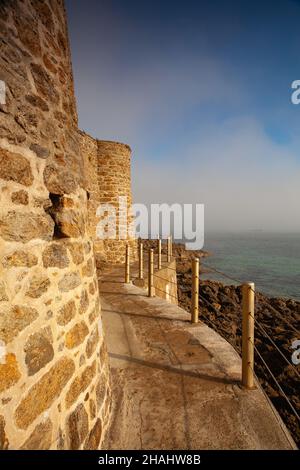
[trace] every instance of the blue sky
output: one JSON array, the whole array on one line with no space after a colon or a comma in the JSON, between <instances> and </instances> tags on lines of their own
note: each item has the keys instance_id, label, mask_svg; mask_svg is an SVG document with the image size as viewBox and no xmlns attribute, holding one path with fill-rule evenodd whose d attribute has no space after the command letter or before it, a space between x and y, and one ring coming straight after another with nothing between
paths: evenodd
<instances>
[{"instance_id":1,"label":"blue sky","mask_svg":"<svg viewBox=\"0 0 300 470\"><path fill-rule=\"evenodd\" d=\"M300 106L291 105L291 82L300 78L299 55L300 33L300 3L294 0L272 1L248 1L104 0L66 0L80 125L86 131L97 138L122 141L130 144L133 150L133 185L135 202L154 202L205 203L206 225L207 230L238 230L259 229L281 231L300 230L300 221L298 203L300 199Z\"/></svg>"}]
</instances>

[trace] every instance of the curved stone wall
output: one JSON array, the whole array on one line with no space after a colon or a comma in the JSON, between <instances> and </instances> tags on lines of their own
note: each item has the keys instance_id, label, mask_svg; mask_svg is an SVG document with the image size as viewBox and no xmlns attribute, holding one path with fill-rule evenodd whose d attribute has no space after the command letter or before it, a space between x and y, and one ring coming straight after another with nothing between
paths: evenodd
<instances>
[{"instance_id":1,"label":"curved stone wall","mask_svg":"<svg viewBox=\"0 0 300 470\"><path fill-rule=\"evenodd\" d=\"M88 228L88 202L84 163L80 148L70 55L64 7L62 0L3 0L0 6L0 78L5 84L5 103L0 104L0 405L0 449L67 449L96 448L100 446L109 417L110 401L108 362L102 330L99 296L93 248Z\"/></svg>"},{"instance_id":2,"label":"curved stone wall","mask_svg":"<svg viewBox=\"0 0 300 470\"><path fill-rule=\"evenodd\" d=\"M89 229L94 242L97 261L100 265L103 262L114 264L123 263L125 259L125 254L126 244L129 244L131 251L131 260L136 259L137 253L137 242L133 234L130 229L133 219L131 212L132 199L131 184L131 150L129 146L118 142L104 141L94 139L86 134L81 133L81 150L85 159L87 171L86 177L88 186L89 196ZM109 214L105 211L97 214L97 209L109 204L115 209L116 223L116 233L110 238L98 238L96 227L103 219L107 220Z\"/></svg>"}]
</instances>

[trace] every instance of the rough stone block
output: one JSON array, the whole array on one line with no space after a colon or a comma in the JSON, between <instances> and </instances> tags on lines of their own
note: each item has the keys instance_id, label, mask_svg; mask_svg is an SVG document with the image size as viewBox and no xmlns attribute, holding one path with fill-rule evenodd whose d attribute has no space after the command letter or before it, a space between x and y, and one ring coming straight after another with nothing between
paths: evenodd
<instances>
[{"instance_id":1,"label":"rough stone block","mask_svg":"<svg viewBox=\"0 0 300 470\"><path fill-rule=\"evenodd\" d=\"M44 330L33 334L29 337L26 343L24 348L25 356L25 362L27 366L29 376L33 375L37 372L53 359L54 355L53 347L51 343L47 337Z\"/></svg>"},{"instance_id":2,"label":"rough stone block","mask_svg":"<svg viewBox=\"0 0 300 470\"><path fill-rule=\"evenodd\" d=\"M5 428L5 421L4 417L0 415L0 450L7 450L9 447L9 442L6 435Z\"/></svg>"},{"instance_id":3,"label":"rough stone block","mask_svg":"<svg viewBox=\"0 0 300 470\"><path fill-rule=\"evenodd\" d=\"M0 281L0 301L7 301L9 300L6 292L5 285L3 281Z\"/></svg>"},{"instance_id":4,"label":"rough stone block","mask_svg":"<svg viewBox=\"0 0 300 470\"><path fill-rule=\"evenodd\" d=\"M54 229L54 223L50 216L46 214L42 215L40 214L19 212L15 211L11 211L6 215L2 216L0 219L0 235L7 241L13 241L25 243L33 239L52 240Z\"/></svg>"},{"instance_id":5,"label":"rough stone block","mask_svg":"<svg viewBox=\"0 0 300 470\"><path fill-rule=\"evenodd\" d=\"M99 444L101 439L102 431L102 424L100 419L98 418L94 426L90 432L89 436L85 443L84 448L86 450L96 450L99 448Z\"/></svg>"},{"instance_id":6,"label":"rough stone block","mask_svg":"<svg viewBox=\"0 0 300 470\"><path fill-rule=\"evenodd\" d=\"M70 242L72 241L68 242L67 247L71 254L72 260L76 265L82 264L84 260L83 244L79 242Z\"/></svg>"},{"instance_id":7,"label":"rough stone block","mask_svg":"<svg viewBox=\"0 0 300 470\"><path fill-rule=\"evenodd\" d=\"M75 303L72 299L60 309L57 316L57 322L60 326L64 326L67 324L75 317L76 313L76 308Z\"/></svg>"},{"instance_id":8,"label":"rough stone block","mask_svg":"<svg viewBox=\"0 0 300 470\"><path fill-rule=\"evenodd\" d=\"M30 148L39 158L46 159L49 157L50 153L49 149L46 148L41 146L41 145L34 143L33 142L30 146Z\"/></svg>"},{"instance_id":9,"label":"rough stone block","mask_svg":"<svg viewBox=\"0 0 300 470\"><path fill-rule=\"evenodd\" d=\"M14 305L15 306L6 306L0 306L0 339L6 343L10 342L14 338L38 317L38 311L30 307Z\"/></svg>"},{"instance_id":10,"label":"rough stone block","mask_svg":"<svg viewBox=\"0 0 300 470\"><path fill-rule=\"evenodd\" d=\"M75 192L77 186L77 182L75 181L74 177L70 172L57 167L53 165L48 165L44 171L44 181L46 186L50 193L61 195L70 193Z\"/></svg>"},{"instance_id":11,"label":"rough stone block","mask_svg":"<svg viewBox=\"0 0 300 470\"><path fill-rule=\"evenodd\" d=\"M76 347L82 343L87 335L89 331L87 326L85 322L81 321L75 325L74 326L70 331L66 333L66 338L65 342L66 346L68 349L72 349Z\"/></svg>"},{"instance_id":12,"label":"rough stone block","mask_svg":"<svg viewBox=\"0 0 300 470\"><path fill-rule=\"evenodd\" d=\"M31 66L31 71L38 93L42 95L46 100L47 102L51 102L57 105L59 98L59 96L52 79L48 73L38 64L32 63Z\"/></svg>"},{"instance_id":13,"label":"rough stone block","mask_svg":"<svg viewBox=\"0 0 300 470\"><path fill-rule=\"evenodd\" d=\"M96 373L96 362L94 361L92 365L85 368L85 369L81 375L75 378L70 387L66 396L66 407L69 408L76 401L79 396L88 386L90 384Z\"/></svg>"},{"instance_id":14,"label":"rough stone block","mask_svg":"<svg viewBox=\"0 0 300 470\"><path fill-rule=\"evenodd\" d=\"M22 190L12 193L11 198L11 199L14 204L23 205L28 205L29 201L28 193L26 191Z\"/></svg>"},{"instance_id":15,"label":"rough stone block","mask_svg":"<svg viewBox=\"0 0 300 470\"><path fill-rule=\"evenodd\" d=\"M46 274L41 272L41 273L33 275L29 283L29 287L26 292L26 296L33 298L38 298L43 295L47 291L49 286L50 286L50 281L47 275Z\"/></svg>"},{"instance_id":16,"label":"rough stone block","mask_svg":"<svg viewBox=\"0 0 300 470\"><path fill-rule=\"evenodd\" d=\"M64 276L59 282L58 286L60 291L62 292L66 292L76 288L77 287L81 284L81 280L80 276L78 272L71 272L73 273L68 273L64 275Z\"/></svg>"},{"instance_id":17,"label":"rough stone block","mask_svg":"<svg viewBox=\"0 0 300 470\"><path fill-rule=\"evenodd\" d=\"M88 358L90 358L94 352L99 342L99 336L98 325L96 325L93 330L88 339L86 346L86 354Z\"/></svg>"},{"instance_id":18,"label":"rough stone block","mask_svg":"<svg viewBox=\"0 0 300 470\"><path fill-rule=\"evenodd\" d=\"M46 421L41 423L37 425L29 437L24 443L19 450L47 450L50 448L52 441L52 432L53 426L51 420L47 419Z\"/></svg>"},{"instance_id":19,"label":"rough stone block","mask_svg":"<svg viewBox=\"0 0 300 470\"><path fill-rule=\"evenodd\" d=\"M25 397L18 406L15 412L15 420L18 427L25 430L38 416L50 407L53 402L60 394L75 371L75 363L69 358L63 357L31 388Z\"/></svg>"},{"instance_id":20,"label":"rough stone block","mask_svg":"<svg viewBox=\"0 0 300 470\"><path fill-rule=\"evenodd\" d=\"M81 403L69 416L67 423L68 432L69 448L72 450L77 450L84 441L88 433L88 416L84 407Z\"/></svg>"},{"instance_id":21,"label":"rough stone block","mask_svg":"<svg viewBox=\"0 0 300 470\"><path fill-rule=\"evenodd\" d=\"M21 376L15 354L10 353L6 354L5 358L0 361L0 393L14 385L18 381Z\"/></svg>"},{"instance_id":22,"label":"rough stone block","mask_svg":"<svg viewBox=\"0 0 300 470\"><path fill-rule=\"evenodd\" d=\"M16 251L9 255L5 256L2 260L2 265L5 267L30 267L35 266L38 262L38 261L37 257L33 254L32 253L21 250L17 251Z\"/></svg>"},{"instance_id":23,"label":"rough stone block","mask_svg":"<svg viewBox=\"0 0 300 470\"><path fill-rule=\"evenodd\" d=\"M13 181L23 185L28 186L32 185L33 181L33 177L29 161L23 156L19 154L15 153L2 149L0 149L0 178L9 181Z\"/></svg>"},{"instance_id":24,"label":"rough stone block","mask_svg":"<svg viewBox=\"0 0 300 470\"><path fill-rule=\"evenodd\" d=\"M43 262L44 267L49 268L49 267L66 268L69 264L69 260L66 247L64 245L57 243L53 243L45 249L42 256Z\"/></svg>"},{"instance_id":25,"label":"rough stone block","mask_svg":"<svg viewBox=\"0 0 300 470\"><path fill-rule=\"evenodd\" d=\"M80 302L79 313L82 314L86 312L88 308L89 304L89 298L88 294L86 290L83 290L81 294Z\"/></svg>"}]
</instances>

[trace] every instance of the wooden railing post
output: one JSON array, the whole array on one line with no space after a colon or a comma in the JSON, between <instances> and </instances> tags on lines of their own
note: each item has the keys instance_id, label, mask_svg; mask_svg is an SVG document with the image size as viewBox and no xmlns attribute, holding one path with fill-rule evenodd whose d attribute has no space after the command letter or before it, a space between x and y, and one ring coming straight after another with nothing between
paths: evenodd
<instances>
[{"instance_id":1,"label":"wooden railing post","mask_svg":"<svg viewBox=\"0 0 300 470\"><path fill-rule=\"evenodd\" d=\"M139 247L139 279L143 280L143 244L140 240Z\"/></svg>"},{"instance_id":2,"label":"wooden railing post","mask_svg":"<svg viewBox=\"0 0 300 470\"><path fill-rule=\"evenodd\" d=\"M167 240L167 262L170 263L171 259L171 237L169 236Z\"/></svg>"},{"instance_id":3,"label":"wooden railing post","mask_svg":"<svg viewBox=\"0 0 300 470\"><path fill-rule=\"evenodd\" d=\"M249 282L242 285L242 385L248 389L254 389L254 311L255 291L255 287L254 283Z\"/></svg>"},{"instance_id":4,"label":"wooden railing post","mask_svg":"<svg viewBox=\"0 0 300 470\"><path fill-rule=\"evenodd\" d=\"M158 270L162 269L161 268L161 239L158 239L157 242L157 253L158 251L157 266Z\"/></svg>"},{"instance_id":5,"label":"wooden railing post","mask_svg":"<svg viewBox=\"0 0 300 470\"><path fill-rule=\"evenodd\" d=\"M153 249L149 249L148 262L148 295L149 297L153 297L154 295L154 251Z\"/></svg>"},{"instance_id":6,"label":"wooden railing post","mask_svg":"<svg viewBox=\"0 0 300 470\"><path fill-rule=\"evenodd\" d=\"M191 314L191 322L194 323L198 323L199 315L199 258L194 258L192 262L192 293Z\"/></svg>"},{"instance_id":7,"label":"wooden railing post","mask_svg":"<svg viewBox=\"0 0 300 470\"><path fill-rule=\"evenodd\" d=\"M130 248L128 244L126 244L125 264L125 283L130 283Z\"/></svg>"}]
</instances>

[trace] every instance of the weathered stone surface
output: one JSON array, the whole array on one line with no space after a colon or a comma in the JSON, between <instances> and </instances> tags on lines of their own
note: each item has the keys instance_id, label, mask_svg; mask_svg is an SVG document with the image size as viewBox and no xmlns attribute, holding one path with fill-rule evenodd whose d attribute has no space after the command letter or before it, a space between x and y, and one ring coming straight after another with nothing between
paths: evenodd
<instances>
[{"instance_id":1,"label":"weathered stone surface","mask_svg":"<svg viewBox=\"0 0 300 470\"><path fill-rule=\"evenodd\" d=\"M59 97L58 93L52 80L49 74L38 64L32 63L31 66L31 71L38 93L42 95L48 102L52 102L56 104L58 103Z\"/></svg>"},{"instance_id":2,"label":"weathered stone surface","mask_svg":"<svg viewBox=\"0 0 300 470\"><path fill-rule=\"evenodd\" d=\"M86 264L86 265L83 266L82 271L82 276L85 277L89 277L93 276L94 272L94 267L92 259L90 258Z\"/></svg>"},{"instance_id":3,"label":"weathered stone surface","mask_svg":"<svg viewBox=\"0 0 300 470\"><path fill-rule=\"evenodd\" d=\"M72 299L60 309L57 316L57 322L60 326L64 326L67 324L75 317L76 313L76 308L75 303Z\"/></svg>"},{"instance_id":4,"label":"weathered stone surface","mask_svg":"<svg viewBox=\"0 0 300 470\"><path fill-rule=\"evenodd\" d=\"M88 339L86 346L86 354L88 358L90 358L94 352L98 343L99 343L99 336L98 325L96 325L93 330Z\"/></svg>"},{"instance_id":5,"label":"weathered stone surface","mask_svg":"<svg viewBox=\"0 0 300 470\"><path fill-rule=\"evenodd\" d=\"M27 291L26 292L26 296L33 298L37 298L41 296L46 292L47 292L48 288L50 285L50 281L47 275L46 274L41 272L42 273L36 274L30 279L29 287Z\"/></svg>"},{"instance_id":6,"label":"weathered stone surface","mask_svg":"<svg viewBox=\"0 0 300 470\"><path fill-rule=\"evenodd\" d=\"M75 243L69 242L67 246L69 251L70 251L73 262L77 265L83 263L84 259L83 244L78 242L73 242Z\"/></svg>"},{"instance_id":7,"label":"weathered stone surface","mask_svg":"<svg viewBox=\"0 0 300 470\"><path fill-rule=\"evenodd\" d=\"M47 336L43 330L33 334L29 337L26 343L24 348L25 356L25 362L27 366L29 376L33 375L53 359L54 355L53 347Z\"/></svg>"},{"instance_id":8,"label":"weathered stone surface","mask_svg":"<svg viewBox=\"0 0 300 470\"><path fill-rule=\"evenodd\" d=\"M43 111L49 111L49 108L46 102L42 98L37 95L26 95L25 99L32 105L42 110Z\"/></svg>"},{"instance_id":9,"label":"weathered stone surface","mask_svg":"<svg viewBox=\"0 0 300 470\"><path fill-rule=\"evenodd\" d=\"M92 324L93 324L96 319L99 318L100 313L97 307L93 308L89 315L89 323Z\"/></svg>"},{"instance_id":10,"label":"weathered stone surface","mask_svg":"<svg viewBox=\"0 0 300 470\"><path fill-rule=\"evenodd\" d=\"M49 267L53 267L64 268L68 266L69 264L69 260L66 247L64 245L57 243L53 243L45 249L42 256L43 262L44 267L48 268Z\"/></svg>"},{"instance_id":11,"label":"weathered stone surface","mask_svg":"<svg viewBox=\"0 0 300 470\"><path fill-rule=\"evenodd\" d=\"M96 405L93 399L90 399L89 401L89 405L90 417L92 421L96 416Z\"/></svg>"},{"instance_id":12,"label":"weathered stone surface","mask_svg":"<svg viewBox=\"0 0 300 470\"><path fill-rule=\"evenodd\" d=\"M89 293L92 295L96 294L94 293L96 292L94 283L93 282L89 284Z\"/></svg>"},{"instance_id":13,"label":"weathered stone surface","mask_svg":"<svg viewBox=\"0 0 300 470\"><path fill-rule=\"evenodd\" d=\"M11 241L21 242L25 243L35 238L40 239L49 240L52 238L54 230L54 223L50 216L46 214L42 215L33 213L26 213L14 211L10 211L7 215L2 216L0 219L0 234L4 240Z\"/></svg>"},{"instance_id":14,"label":"weathered stone surface","mask_svg":"<svg viewBox=\"0 0 300 470\"><path fill-rule=\"evenodd\" d=\"M90 243L89 241L85 243L85 253L88 254L90 253L92 247L91 242Z\"/></svg>"},{"instance_id":15,"label":"weathered stone surface","mask_svg":"<svg viewBox=\"0 0 300 470\"><path fill-rule=\"evenodd\" d=\"M66 333L66 339L65 343L67 348L71 349L76 347L83 342L89 331L87 326L85 322L81 321L75 325L74 326L70 331Z\"/></svg>"},{"instance_id":16,"label":"weathered stone surface","mask_svg":"<svg viewBox=\"0 0 300 470\"><path fill-rule=\"evenodd\" d=\"M88 416L84 407L81 403L69 416L67 422L68 434L69 446L70 450L77 450L83 442L86 437L88 433Z\"/></svg>"},{"instance_id":17,"label":"weathered stone surface","mask_svg":"<svg viewBox=\"0 0 300 470\"><path fill-rule=\"evenodd\" d=\"M101 376L98 383L97 382L96 391L96 399L98 410L99 411L103 404L105 399L107 388L106 378L105 376Z\"/></svg>"},{"instance_id":18,"label":"weathered stone surface","mask_svg":"<svg viewBox=\"0 0 300 470\"><path fill-rule=\"evenodd\" d=\"M44 181L46 186L50 193L61 195L70 193L75 192L77 186L77 182L75 180L73 175L69 171L65 171L60 168L58 168L53 165L48 165L44 171Z\"/></svg>"},{"instance_id":19,"label":"weathered stone surface","mask_svg":"<svg viewBox=\"0 0 300 470\"><path fill-rule=\"evenodd\" d=\"M33 181L33 177L29 161L24 157L22 155L5 150L0 148L0 178L9 181L13 181L23 185L28 186L32 185Z\"/></svg>"},{"instance_id":20,"label":"weathered stone surface","mask_svg":"<svg viewBox=\"0 0 300 470\"><path fill-rule=\"evenodd\" d=\"M71 272L73 273L68 273L64 275L64 276L59 282L58 286L60 291L62 292L66 292L76 288L77 287L81 284L81 280L80 276L78 272Z\"/></svg>"},{"instance_id":21,"label":"weathered stone surface","mask_svg":"<svg viewBox=\"0 0 300 470\"><path fill-rule=\"evenodd\" d=\"M57 449L58 450L64 450L65 448L65 440L66 442L65 434L61 429L60 427L58 431Z\"/></svg>"},{"instance_id":22,"label":"weathered stone surface","mask_svg":"<svg viewBox=\"0 0 300 470\"><path fill-rule=\"evenodd\" d=\"M102 427L101 420L98 418L94 426L91 431L87 440L84 446L85 451L86 450L96 450L99 448L99 444L101 439L102 431Z\"/></svg>"},{"instance_id":23,"label":"weathered stone surface","mask_svg":"<svg viewBox=\"0 0 300 470\"><path fill-rule=\"evenodd\" d=\"M106 343L103 340L100 349L100 361L101 365L107 363L108 361L108 355Z\"/></svg>"},{"instance_id":24,"label":"weathered stone surface","mask_svg":"<svg viewBox=\"0 0 300 470\"><path fill-rule=\"evenodd\" d=\"M5 430L5 420L3 416L1 414L0 416L0 450L7 450L9 447L9 442L6 435Z\"/></svg>"},{"instance_id":25,"label":"weathered stone surface","mask_svg":"<svg viewBox=\"0 0 300 470\"><path fill-rule=\"evenodd\" d=\"M35 309L25 306L21 306L16 305L12 306L0 306L0 339L6 343L10 342L13 339L23 330L38 317L38 313Z\"/></svg>"},{"instance_id":26,"label":"weathered stone surface","mask_svg":"<svg viewBox=\"0 0 300 470\"><path fill-rule=\"evenodd\" d=\"M80 303L79 313L82 314L86 312L89 305L89 299L88 294L86 290L83 290L81 294Z\"/></svg>"},{"instance_id":27,"label":"weathered stone surface","mask_svg":"<svg viewBox=\"0 0 300 470\"><path fill-rule=\"evenodd\" d=\"M69 408L76 401L79 396L88 386L91 382L96 373L96 362L94 361L92 365L85 368L85 369L81 375L75 378L70 387L66 396L66 407Z\"/></svg>"},{"instance_id":28,"label":"weathered stone surface","mask_svg":"<svg viewBox=\"0 0 300 470\"><path fill-rule=\"evenodd\" d=\"M52 432L53 426L51 420L47 419L46 421L41 423L37 425L29 437L24 443L19 450L47 450L50 448L52 440Z\"/></svg>"},{"instance_id":29,"label":"weathered stone surface","mask_svg":"<svg viewBox=\"0 0 300 470\"><path fill-rule=\"evenodd\" d=\"M77 238L85 235L85 223L83 215L81 211L77 211L72 209L66 209L62 208L56 211L54 215L56 224L60 232L61 236L69 238Z\"/></svg>"},{"instance_id":30,"label":"weathered stone surface","mask_svg":"<svg viewBox=\"0 0 300 470\"><path fill-rule=\"evenodd\" d=\"M40 158L45 159L49 157L50 153L49 149L46 148L41 146L38 144L33 143L33 144L30 145L30 149Z\"/></svg>"},{"instance_id":31,"label":"weathered stone surface","mask_svg":"<svg viewBox=\"0 0 300 470\"><path fill-rule=\"evenodd\" d=\"M39 34L37 24L37 22L30 17L24 14L24 11L19 11L14 13L14 19L20 40L25 47L35 56L39 56L41 52Z\"/></svg>"},{"instance_id":32,"label":"weathered stone surface","mask_svg":"<svg viewBox=\"0 0 300 470\"><path fill-rule=\"evenodd\" d=\"M7 301L9 300L6 292L5 286L3 281L0 281L0 301Z\"/></svg>"},{"instance_id":33,"label":"weathered stone surface","mask_svg":"<svg viewBox=\"0 0 300 470\"><path fill-rule=\"evenodd\" d=\"M15 412L15 420L18 427L25 430L39 415L50 407L53 402L60 394L75 371L75 364L71 359L64 357L57 362L29 391L28 393L18 406Z\"/></svg>"},{"instance_id":34,"label":"weathered stone surface","mask_svg":"<svg viewBox=\"0 0 300 470\"><path fill-rule=\"evenodd\" d=\"M2 259L2 263L4 267L31 267L36 265L38 261L37 257L33 254L32 253L21 250L17 251L16 251L11 254L6 256Z\"/></svg>"},{"instance_id":35,"label":"weathered stone surface","mask_svg":"<svg viewBox=\"0 0 300 470\"><path fill-rule=\"evenodd\" d=\"M47 4L48 3L42 2L39 0L31 0L36 12L37 12L39 18L48 31L52 33L54 29L54 25L52 12Z\"/></svg>"},{"instance_id":36,"label":"weathered stone surface","mask_svg":"<svg viewBox=\"0 0 300 470\"><path fill-rule=\"evenodd\" d=\"M29 199L27 191L21 190L13 193L12 192L11 198L13 203L21 205L28 205Z\"/></svg>"},{"instance_id":37,"label":"weathered stone surface","mask_svg":"<svg viewBox=\"0 0 300 470\"><path fill-rule=\"evenodd\" d=\"M9 353L3 358L0 357L0 393L14 385L19 379L21 375L19 371L18 365L15 354Z\"/></svg>"}]
</instances>

